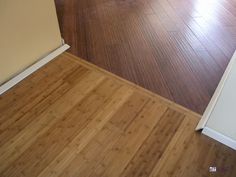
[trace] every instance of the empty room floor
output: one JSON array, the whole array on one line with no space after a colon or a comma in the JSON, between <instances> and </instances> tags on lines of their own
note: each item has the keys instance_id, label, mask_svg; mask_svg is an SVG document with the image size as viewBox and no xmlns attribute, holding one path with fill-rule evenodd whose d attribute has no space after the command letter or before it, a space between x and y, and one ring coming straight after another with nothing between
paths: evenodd
<instances>
[{"instance_id":1,"label":"empty room floor","mask_svg":"<svg viewBox=\"0 0 236 177\"><path fill-rule=\"evenodd\" d=\"M207 177L211 176L220 177L236 177L236 155L235 151L205 136L194 130L212 95L230 59L236 48L236 0L65 0L56 0L57 11L63 38L72 48L68 51L74 55L65 52L25 79L0 97L0 177ZM209 171L217 167L217 172Z\"/></svg>"},{"instance_id":2,"label":"empty room floor","mask_svg":"<svg viewBox=\"0 0 236 177\"><path fill-rule=\"evenodd\" d=\"M190 109L201 114L203 113L210 99L213 94L226 67L236 48L236 0L70 0L64 1L60 0L56 0L56 3L62 35L67 43L71 46L70 52L128 80Z\"/></svg>"},{"instance_id":3,"label":"empty room floor","mask_svg":"<svg viewBox=\"0 0 236 177\"><path fill-rule=\"evenodd\" d=\"M236 177L236 156L235 151L193 130L200 119L199 115L161 97L122 79L67 53L64 53L24 80L0 97L0 145L0 177L7 177L126 177L204 177L214 176L221 177ZM217 173L209 173L209 167L217 167Z\"/></svg>"}]
</instances>

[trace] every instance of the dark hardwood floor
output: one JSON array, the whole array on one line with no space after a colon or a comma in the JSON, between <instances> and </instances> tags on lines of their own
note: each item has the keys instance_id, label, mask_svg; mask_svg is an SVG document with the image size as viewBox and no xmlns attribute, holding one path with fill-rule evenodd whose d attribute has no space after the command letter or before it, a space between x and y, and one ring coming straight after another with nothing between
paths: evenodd
<instances>
[{"instance_id":1,"label":"dark hardwood floor","mask_svg":"<svg viewBox=\"0 0 236 177\"><path fill-rule=\"evenodd\" d=\"M65 40L71 47L70 52L122 77L188 108L199 113L203 113L232 55L236 48L236 0L65 0L56 0L56 4L62 35Z\"/></svg>"}]
</instances>

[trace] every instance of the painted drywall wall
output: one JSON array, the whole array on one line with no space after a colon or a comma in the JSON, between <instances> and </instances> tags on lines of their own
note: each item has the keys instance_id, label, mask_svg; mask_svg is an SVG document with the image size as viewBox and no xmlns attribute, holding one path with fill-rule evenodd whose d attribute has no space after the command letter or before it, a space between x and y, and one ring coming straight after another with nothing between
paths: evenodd
<instances>
[{"instance_id":1,"label":"painted drywall wall","mask_svg":"<svg viewBox=\"0 0 236 177\"><path fill-rule=\"evenodd\" d=\"M232 60L232 66L224 85L212 112L207 122L206 127L208 127L215 131L216 131L236 141L236 89L236 51L235 53L231 60Z\"/></svg>"},{"instance_id":2,"label":"painted drywall wall","mask_svg":"<svg viewBox=\"0 0 236 177\"><path fill-rule=\"evenodd\" d=\"M26 68L34 63L38 60L51 52L61 46L61 39L59 27L57 18L56 14L55 5L53 0L0 0L0 84L5 82Z\"/></svg>"}]
</instances>

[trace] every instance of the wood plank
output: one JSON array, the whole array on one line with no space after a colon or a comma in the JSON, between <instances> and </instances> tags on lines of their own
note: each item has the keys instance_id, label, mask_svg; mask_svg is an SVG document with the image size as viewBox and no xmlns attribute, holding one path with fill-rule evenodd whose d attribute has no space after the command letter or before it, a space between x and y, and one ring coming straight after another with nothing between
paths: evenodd
<instances>
[{"instance_id":1,"label":"wood plank","mask_svg":"<svg viewBox=\"0 0 236 177\"><path fill-rule=\"evenodd\" d=\"M79 153L91 140L102 129L107 122L116 112L124 103L130 97L133 92L125 87L123 86L113 95L112 96L105 107L103 108L101 113L97 114L91 122L76 136L73 140L50 164L50 165L43 170L38 177L42 177L49 176L53 177L59 175L73 159L75 155Z\"/></svg>"},{"instance_id":2,"label":"wood plank","mask_svg":"<svg viewBox=\"0 0 236 177\"><path fill-rule=\"evenodd\" d=\"M88 70L84 68L79 68L77 67L76 71L67 77L67 75L66 74L57 81L52 84L48 84L48 87L36 98L31 102L18 111L17 114L15 114L11 116L1 124L0 129L2 133L0 133L0 137L4 137L5 137L5 141L6 140L8 140L24 128L26 124L33 120L34 116L35 116L40 113L46 109L48 104L49 105L54 102L54 98L56 100L67 91L75 85L70 84L70 79L74 79L75 81L79 81L81 78ZM1 139L1 144L4 144L4 139L2 138ZM40 100L39 103L33 101ZM31 111L26 111L29 109ZM10 135L8 134L6 133L10 133Z\"/></svg>"},{"instance_id":3,"label":"wood plank","mask_svg":"<svg viewBox=\"0 0 236 177\"><path fill-rule=\"evenodd\" d=\"M25 151L36 139L50 128L54 124L59 120L75 105L79 102L83 100L83 98L99 84L103 81L104 77L96 73L92 72L84 78L72 89L67 93L60 98L56 103L52 105L45 111L37 117L24 129L2 146L0 150L0 161L6 161L0 168L1 173L5 168Z\"/></svg>"},{"instance_id":4,"label":"wood plank","mask_svg":"<svg viewBox=\"0 0 236 177\"><path fill-rule=\"evenodd\" d=\"M0 123L5 122L6 118L9 119L17 110L18 114L20 111L18 110L23 109L22 112L27 112L31 107L28 106L34 106L33 102L34 103L37 104L44 95L47 96L47 92L41 92L47 89L49 85L53 84L64 77L65 77L75 70L77 69L78 65L74 65L69 62L65 61L64 61L63 57L59 57L57 61L53 61L49 63L50 64L44 67L45 68L40 69L41 73L37 75L35 74L29 76L29 80L26 84L24 80L16 86L16 89L12 90L11 90L4 95L10 95L8 96L0 96L2 104L1 103L0 109L2 114L0 116ZM64 67L61 66L60 62L64 62ZM51 76L49 77L44 78L46 77L45 76ZM32 104L27 104L30 102ZM34 89L37 88L37 90ZM29 95L27 96L24 95Z\"/></svg>"},{"instance_id":5,"label":"wood plank","mask_svg":"<svg viewBox=\"0 0 236 177\"><path fill-rule=\"evenodd\" d=\"M17 109L14 109L14 113L7 113L13 109L4 110L4 114L14 116L7 122L3 122L0 134L0 176L9 177L66 177L89 176L98 177L141 176L145 177L168 176L179 176L183 177L196 176L204 177L209 175L234 177L236 173L236 156L234 151L196 132L195 127L199 121L200 115L164 98L78 58L66 53L55 59L56 63L47 64L32 77L25 79L20 85L15 87L8 93L4 94L0 101L0 107L4 107L12 101L12 97L17 99ZM37 89L32 89L30 95L24 94L24 84L26 91L40 80L47 85L43 86L47 94L39 93ZM56 70L63 67L69 73L54 82L49 82L55 79L51 68ZM35 94L39 102L27 102L25 109L13 92L25 100L22 104ZM213 174L209 173L209 166L216 166L219 171ZM146 13L152 13L147 6ZM19 114L23 110L25 111L23 115ZM206 54L199 51L199 55ZM45 74L46 69L50 74ZM49 81L45 83L44 78ZM55 69L54 64L59 68ZM8 103L2 102L4 99Z\"/></svg>"},{"instance_id":6,"label":"wood plank","mask_svg":"<svg viewBox=\"0 0 236 177\"><path fill-rule=\"evenodd\" d=\"M25 175L37 176L41 170L45 168L49 163L50 161L54 159L77 134L93 119L94 115L102 111L101 107L103 107L107 100L120 85L110 80L106 80L94 90L89 96L84 99L82 103L79 103L72 107L72 109L64 115L62 119L58 121L45 132L40 136L38 137L37 142L33 143L19 158L15 160L11 167L5 170L2 175L5 176L13 176L13 174L19 174L23 173ZM107 90L106 93L102 91ZM33 160L33 165L31 160ZM24 168L21 167L24 166Z\"/></svg>"},{"instance_id":7,"label":"wood plank","mask_svg":"<svg viewBox=\"0 0 236 177\"><path fill-rule=\"evenodd\" d=\"M129 161L141 145L148 135L154 126L158 121L162 115L166 111L166 107L155 101L150 101L142 110L137 116L137 117L129 126L124 132L117 129L119 137L114 139L108 143L104 144L104 137L100 136L94 140L99 141L102 145L110 146L110 148L107 148L98 154L93 150L96 149L93 145L88 145L85 149L86 155L82 151L67 168L61 176L65 176L65 174L73 174L79 176L116 176L120 174L125 166ZM78 165L76 169L71 167L75 162ZM86 158L86 164L82 159L84 155ZM117 136L117 132L114 131L115 136ZM99 169L102 165L103 170ZM111 123L110 126L114 129ZM121 113L122 116L122 110Z\"/></svg>"},{"instance_id":8,"label":"wood plank","mask_svg":"<svg viewBox=\"0 0 236 177\"><path fill-rule=\"evenodd\" d=\"M149 136L143 143L134 157L125 168L121 175L122 176L127 177L131 176L135 177L142 176L149 176L149 175L152 171L152 170L161 157L163 152L165 152L166 148L174 136L174 135L178 129L184 118L184 115L170 109L168 109L165 113L161 118L161 119L156 125L152 131Z\"/></svg>"},{"instance_id":9,"label":"wood plank","mask_svg":"<svg viewBox=\"0 0 236 177\"><path fill-rule=\"evenodd\" d=\"M69 51L73 54L95 64L136 84L192 110L198 113L202 114L210 100L210 96L213 95L216 85L215 81L219 81L222 76L224 71L236 48L235 35L229 28L236 29L236 23L235 0L169 0L129 0L125 1L117 0L74 0L66 1L56 0L57 13L59 17L59 22L63 37L71 47ZM209 57L192 57L191 50L186 50L186 45L180 45L173 41L172 32L181 33L180 40L188 43L194 52L199 51L204 51ZM214 82L208 82L203 71L209 71L209 76ZM181 51L183 57L177 57L176 53ZM188 64L197 62L204 65L201 65ZM210 65L204 66L205 61ZM177 60L180 64L175 64Z\"/></svg>"}]
</instances>

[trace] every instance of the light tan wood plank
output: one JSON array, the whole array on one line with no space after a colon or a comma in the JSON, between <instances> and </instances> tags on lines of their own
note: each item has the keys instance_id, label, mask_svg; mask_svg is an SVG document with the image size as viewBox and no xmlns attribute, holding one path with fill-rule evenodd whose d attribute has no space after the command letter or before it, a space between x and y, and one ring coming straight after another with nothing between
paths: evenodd
<instances>
[{"instance_id":1,"label":"light tan wood plank","mask_svg":"<svg viewBox=\"0 0 236 177\"><path fill-rule=\"evenodd\" d=\"M47 92L44 91L48 89L48 87L52 87L61 79L68 76L68 75L79 67L80 66L76 64L76 65L71 62L66 61L61 57L59 57L59 60L54 62L54 61L44 68L42 70L45 72L39 72L40 78L34 77L35 73L34 75L29 77L28 82L24 83L26 81L22 81L22 83L19 83L19 87L15 89L13 89L6 93L6 95L12 95L10 96L0 96L1 97L2 97L0 106L1 108L0 121L0 125L6 121L4 120L14 117L19 113L18 117L23 114L29 110L36 104L45 96L47 96ZM59 67L60 61L64 63L65 63L64 67L60 66Z\"/></svg>"},{"instance_id":2,"label":"light tan wood plank","mask_svg":"<svg viewBox=\"0 0 236 177\"><path fill-rule=\"evenodd\" d=\"M28 176L28 175L35 176L39 174L39 172L47 166L51 160L53 160L78 133L92 120L95 114L99 113L106 102L113 92L117 90L121 86L118 84L111 80L107 80L103 82L97 88L93 90L91 94L83 100L83 102L76 104L70 111L66 113L62 119L57 121L56 124L51 127L43 134L23 153L21 155L3 174L3 176L13 176L13 174L18 174L22 173ZM102 92L105 90L110 90L106 92ZM34 162L33 164L31 160ZM24 168L21 167L24 166Z\"/></svg>"},{"instance_id":3,"label":"light tan wood plank","mask_svg":"<svg viewBox=\"0 0 236 177\"><path fill-rule=\"evenodd\" d=\"M165 113L161 118L161 119L156 125L152 131L147 139L145 140L140 148L128 165L122 173L121 176L127 177L132 176L132 177L147 176L151 173L155 165L159 160L162 155L165 151L170 142L174 136L180 125L184 119L184 115L175 111L168 109Z\"/></svg>"},{"instance_id":4,"label":"light tan wood plank","mask_svg":"<svg viewBox=\"0 0 236 177\"><path fill-rule=\"evenodd\" d=\"M58 157L51 162L49 166L42 171L39 176L40 177L48 176L55 177L59 175L69 164L74 158L91 140L104 126L108 121L124 103L131 95L133 92L124 86L118 90L110 99L101 112L97 114L91 122L77 135L74 139L63 151Z\"/></svg>"},{"instance_id":5,"label":"light tan wood plank","mask_svg":"<svg viewBox=\"0 0 236 177\"><path fill-rule=\"evenodd\" d=\"M172 176L190 177L221 176L234 177L236 173L236 155L234 151L194 131L196 125L199 120L199 115L170 101L84 61L69 54L65 53L33 74L0 98L0 114L3 113L0 125L0 176L9 177L77 177L81 176L102 177L141 176L143 177ZM220 172L213 174L209 173L209 166L217 166ZM15 108L7 108L12 102ZM40 89L36 90L37 82ZM28 96L24 91L30 92Z\"/></svg>"},{"instance_id":6,"label":"light tan wood plank","mask_svg":"<svg viewBox=\"0 0 236 177\"><path fill-rule=\"evenodd\" d=\"M100 135L94 138L96 143L103 145L105 149L101 152L94 152L96 149L93 144L93 142L86 147L72 162L67 168L61 176L65 176L72 173L70 176L95 176L93 175L102 176L116 176L121 173L123 169L148 135L154 126L158 121L167 108L159 103L154 101L150 101L142 110L137 116L135 120L130 124L126 130L122 131L120 129L116 129L112 132L113 136L119 136L108 143L105 143L104 137ZM72 164L78 164L77 168L72 169ZM108 125L114 130L114 125L110 124ZM99 169L102 165L103 170ZM81 160L85 158L85 161ZM122 116L122 110L121 113Z\"/></svg>"},{"instance_id":7,"label":"light tan wood plank","mask_svg":"<svg viewBox=\"0 0 236 177\"><path fill-rule=\"evenodd\" d=\"M32 122L23 130L13 138L8 141L5 145L1 147L0 152L0 161L5 161L5 163L0 166L0 173L23 152L42 134L47 131L50 127L63 117L69 110L86 96L91 91L99 84L104 80L103 76L97 73L92 72L87 75L72 89L60 98L56 103L52 105Z\"/></svg>"}]
</instances>

